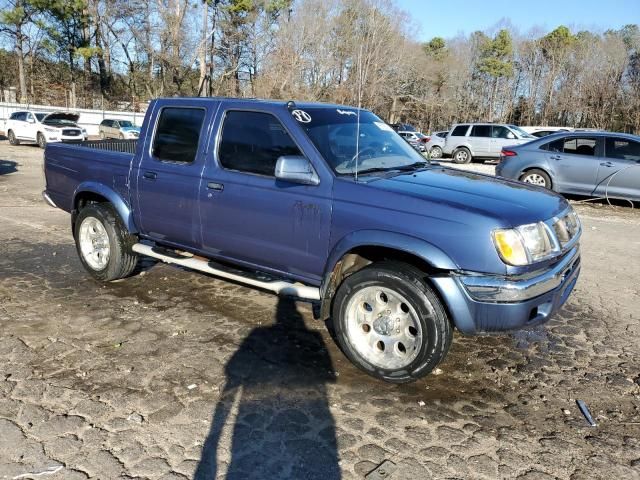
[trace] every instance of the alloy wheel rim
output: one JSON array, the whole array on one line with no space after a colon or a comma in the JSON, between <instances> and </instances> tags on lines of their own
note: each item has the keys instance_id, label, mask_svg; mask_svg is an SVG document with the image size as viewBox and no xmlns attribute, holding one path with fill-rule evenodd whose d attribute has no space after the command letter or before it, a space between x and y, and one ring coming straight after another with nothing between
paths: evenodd
<instances>
[{"instance_id":1,"label":"alloy wheel rim","mask_svg":"<svg viewBox=\"0 0 640 480\"><path fill-rule=\"evenodd\" d=\"M389 370L404 368L413 362L418 355L423 341L423 331L417 312L411 303L400 293L389 288L378 286L369 286L361 289L355 293L348 303L346 309L346 328L349 341L358 354L368 362L376 367Z\"/></svg>"},{"instance_id":2,"label":"alloy wheel rim","mask_svg":"<svg viewBox=\"0 0 640 480\"><path fill-rule=\"evenodd\" d=\"M529 174L524 178L524 182L527 183L539 186L541 186L545 187L546 183L545 178L538 174Z\"/></svg>"},{"instance_id":3,"label":"alloy wheel rim","mask_svg":"<svg viewBox=\"0 0 640 480\"><path fill-rule=\"evenodd\" d=\"M87 264L94 270L98 271L102 270L107 266L110 256L110 248L109 237L103 224L96 217L87 217L82 221L79 231L79 242L82 255Z\"/></svg>"}]
</instances>

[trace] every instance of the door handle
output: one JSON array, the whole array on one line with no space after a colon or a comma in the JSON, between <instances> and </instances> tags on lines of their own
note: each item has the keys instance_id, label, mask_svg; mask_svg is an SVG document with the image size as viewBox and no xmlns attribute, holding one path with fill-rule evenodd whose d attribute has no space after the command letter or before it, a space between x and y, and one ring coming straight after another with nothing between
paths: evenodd
<instances>
[{"instance_id":1,"label":"door handle","mask_svg":"<svg viewBox=\"0 0 640 480\"><path fill-rule=\"evenodd\" d=\"M608 162L603 162L599 164L602 166L608 167L612 167L615 165L611 162L607 161Z\"/></svg>"},{"instance_id":2,"label":"door handle","mask_svg":"<svg viewBox=\"0 0 640 480\"><path fill-rule=\"evenodd\" d=\"M207 185L208 190L223 191L224 187L224 185L220 183L214 182L208 182Z\"/></svg>"},{"instance_id":3,"label":"door handle","mask_svg":"<svg viewBox=\"0 0 640 480\"><path fill-rule=\"evenodd\" d=\"M157 177L157 173L155 172L148 171L143 173L143 177L150 180L155 180Z\"/></svg>"},{"instance_id":4,"label":"door handle","mask_svg":"<svg viewBox=\"0 0 640 480\"><path fill-rule=\"evenodd\" d=\"M559 155L551 155L550 158L554 160L561 160L562 157Z\"/></svg>"}]
</instances>

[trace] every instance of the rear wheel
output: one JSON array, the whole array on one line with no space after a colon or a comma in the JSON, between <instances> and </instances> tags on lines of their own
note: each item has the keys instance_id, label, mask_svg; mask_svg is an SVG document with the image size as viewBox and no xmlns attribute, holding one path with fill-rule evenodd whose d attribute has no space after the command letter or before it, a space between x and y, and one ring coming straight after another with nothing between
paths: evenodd
<instances>
[{"instance_id":1,"label":"rear wheel","mask_svg":"<svg viewBox=\"0 0 640 480\"><path fill-rule=\"evenodd\" d=\"M37 135L37 143L39 147L44 149L46 146L46 140L45 136L41 133L39 132Z\"/></svg>"},{"instance_id":2,"label":"rear wheel","mask_svg":"<svg viewBox=\"0 0 640 480\"><path fill-rule=\"evenodd\" d=\"M84 267L95 279L102 281L111 281L129 276L136 267L138 257L131 249L137 240L136 236L128 233L112 206L108 204L90 204L80 211L74 225L74 234L77 252Z\"/></svg>"},{"instance_id":3,"label":"rear wheel","mask_svg":"<svg viewBox=\"0 0 640 480\"><path fill-rule=\"evenodd\" d=\"M8 131L8 135L9 143L12 145L19 145L20 143L20 142L16 137L13 131L11 130Z\"/></svg>"},{"instance_id":4,"label":"rear wheel","mask_svg":"<svg viewBox=\"0 0 640 480\"><path fill-rule=\"evenodd\" d=\"M531 169L522 174L520 178L520 181L549 189L551 189L551 180L548 174L542 170L538 169Z\"/></svg>"},{"instance_id":5,"label":"rear wheel","mask_svg":"<svg viewBox=\"0 0 640 480\"><path fill-rule=\"evenodd\" d=\"M453 330L442 304L424 279L424 273L409 265L397 262L379 262L371 265L347 277L338 288L333 302L332 315L336 338L343 352L357 366L372 376L393 383L403 383L413 381L431 372L445 357L453 337Z\"/></svg>"},{"instance_id":6,"label":"rear wheel","mask_svg":"<svg viewBox=\"0 0 640 480\"><path fill-rule=\"evenodd\" d=\"M429 152L430 158L441 158L442 156L442 150L440 146L435 146L431 148Z\"/></svg>"},{"instance_id":7,"label":"rear wheel","mask_svg":"<svg viewBox=\"0 0 640 480\"><path fill-rule=\"evenodd\" d=\"M453 152L452 158L454 163L461 164L466 164L471 162L472 158L470 151L464 147L460 147Z\"/></svg>"}]
</instances>

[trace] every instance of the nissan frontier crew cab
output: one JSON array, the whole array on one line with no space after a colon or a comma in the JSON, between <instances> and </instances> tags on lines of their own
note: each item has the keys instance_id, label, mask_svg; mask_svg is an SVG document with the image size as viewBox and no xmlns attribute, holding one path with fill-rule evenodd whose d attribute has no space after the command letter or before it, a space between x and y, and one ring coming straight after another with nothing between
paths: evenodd
<instances>
[{"instance_id":1,"label":"nissan frontier crew cab","mask_svg":"<svg viewBox=\"0 0 640 480\"><path fill-rule=\"evenodd\" d=\"M409 382L430 373L446 355L456 329L465 334L507 331L544 323L567 301L580 271L580 221L563 197L537 187L429 163L384 122L370 111L339 105L217 98L174 98L156 100L150 103L138 140L51 144L45 149L46 202L70 213L72 229L81 263L94 278L105 283L131 275L140 256L148 256L249 285L313 302L316 317L331 320L340 348L352 362L370 375L391 382Z\"/></svg>"}]
</instances>

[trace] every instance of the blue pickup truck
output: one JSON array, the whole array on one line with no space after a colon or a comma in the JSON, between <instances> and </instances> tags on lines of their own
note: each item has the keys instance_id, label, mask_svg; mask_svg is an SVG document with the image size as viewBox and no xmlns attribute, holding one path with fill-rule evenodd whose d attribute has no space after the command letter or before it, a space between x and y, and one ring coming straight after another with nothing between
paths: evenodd
<instances>
[{"instance_id":1,"label":"blue pickup truck","mask_svg":"<svg viewBox=\"0 0 640 480\"><path fill-rule=\"evenodd\" d=\"M580 269L579 240L582 231L578 217L563 197L534 186L444 167L426 160L371 111L339 105L217 98L175 98L154 100L149 106L139 140L49 144L45 149L46 202L70 213L72 229L80 259L87 272L104 283L132 275L141 254L284 295L290 295L313 302L315 317L331 321L340 348L351 361L370 375L391 382L409 382L427 374L447 355L455 328L465 334L506 331L544 323L563 305L575 285Z\"/></svg>"}]
</instances>

